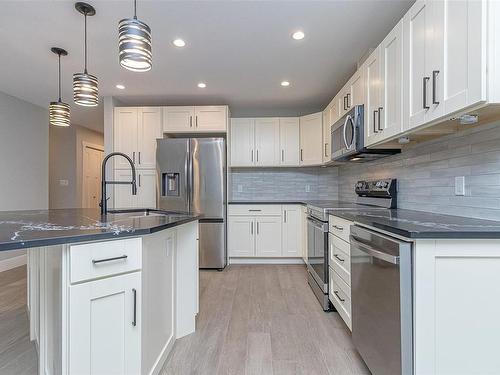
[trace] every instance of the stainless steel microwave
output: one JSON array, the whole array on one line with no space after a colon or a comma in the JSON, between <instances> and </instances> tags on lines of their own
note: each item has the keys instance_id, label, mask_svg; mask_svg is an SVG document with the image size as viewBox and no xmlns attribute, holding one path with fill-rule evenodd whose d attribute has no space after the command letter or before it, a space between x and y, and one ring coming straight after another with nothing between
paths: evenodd
<instances>
[{"instance_id":1,"label":"stainless steel microwave","mask_svg":"<svg viewBox=\"0 0 500 375\"><path fill-rule=\"evenodd\" d=\"M331 127L331 160L335 162L367 162L400 152L400 149L369 149L365 147L364 126L364 105L356 105L333 125Z\"/></svg>"}]
</instances>

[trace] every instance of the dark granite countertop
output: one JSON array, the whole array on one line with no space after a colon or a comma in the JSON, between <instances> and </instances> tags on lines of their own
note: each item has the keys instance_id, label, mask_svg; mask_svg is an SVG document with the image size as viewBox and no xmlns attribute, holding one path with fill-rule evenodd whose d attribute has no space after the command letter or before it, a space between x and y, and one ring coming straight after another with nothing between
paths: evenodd
<instances>
[{"instance_id":1,"label":"dark granite countertop","mask_svg":"<svg viewBox=\"0 0 500 375\"><path fill-rule=\"evenodd\" d=\"M343 210L332 212L331 215L340 217L367 226L407 238L412 239L491 239L500 238L500 221L485 220L441 214L400 209L389 209L385 210Z\"/></svg>"},{"instance_id":2,"label":"dark granite countertop","mask_svg":"<svg viewBox=\"0 0 500 375\"><path fill-rule=\"evenodd\" d=\"M55 209L51 210L15 211L0 211L0 251L86 241L96 241L131 236L138 236L156 232L200 219L202 215L192 215L184 213L166 212L151 210L134 210L112 213L102 217L98 209Z\"/></svg>"}]
</instances>

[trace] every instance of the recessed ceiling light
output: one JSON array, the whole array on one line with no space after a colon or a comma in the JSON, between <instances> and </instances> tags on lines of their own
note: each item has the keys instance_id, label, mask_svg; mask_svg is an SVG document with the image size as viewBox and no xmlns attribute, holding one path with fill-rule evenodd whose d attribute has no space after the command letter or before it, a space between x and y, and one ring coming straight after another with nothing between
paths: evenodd
<instances>
[{"instance_id":1,"label":"recessed ceiling light","mask_svg":"<svg viewBox=\"0 0 500 375\"><path fill-rule=\"evenodd\" d=\"M207 84L206 86L206 83L201 82L196 85L200 88L206 88Z\"/></svg>"},{"instance_id":2,"label":"recessed ceiling light","mask_svg":"<svg viewBox=\"0 0 500 375\"><path fill-rule=\"evenodd\" d=\"M126 88L125 87L123 84L117 84L115 87L118 89L122 90Z\"/></svg>"},{"instance_id":3,"label":"recessed ceiling light","mask_svg":"<svg viewBox=\"0 0 500 375\"><path fill-rule=\"evenodd\" d=\"M292 34L292 38L296 40L302 40L305 36L304 32L299 30L300 31L297 31Z\"/></svg>"},{"instance_id":4,"label":"recessed ceiling light","mask_svg":"<svg viewBox=\"0 0 500 375\"><path fill-rule=\"evenodd\" d=\"M184 40L180 39L176 39L171 42L175 45L173 46L180 47L184 47L186 44Z\"/></svg>"},{"instance_id":5,"label":"recessed ceiling light","mask_svg":"<svg viewBox=\"0 0 500 375\"><path fill-rule=\"evenodd\" d=\"M281 86L286 87L287 87L291 84L290 83L289 81L282 81L281 84Z\"/></svg>"}]
</instances>

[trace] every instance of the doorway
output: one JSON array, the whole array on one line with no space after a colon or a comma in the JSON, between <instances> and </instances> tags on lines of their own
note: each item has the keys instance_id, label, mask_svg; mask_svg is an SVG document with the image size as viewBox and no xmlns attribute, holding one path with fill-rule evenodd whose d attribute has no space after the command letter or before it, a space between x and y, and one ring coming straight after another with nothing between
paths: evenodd
<instances>
[{"instance_id":1,"label":"doorway","mask_svg":"<svg viewBox=\"0 0 500 375\"><path fill-rule=\"evenodd\" d=\"M83 142L83 172L82 205L83 208L98 208L101 194L101 186L100 182L101 174L101 166L104 155L104 151L103 146Z\"/></svg>"}]
</instances>

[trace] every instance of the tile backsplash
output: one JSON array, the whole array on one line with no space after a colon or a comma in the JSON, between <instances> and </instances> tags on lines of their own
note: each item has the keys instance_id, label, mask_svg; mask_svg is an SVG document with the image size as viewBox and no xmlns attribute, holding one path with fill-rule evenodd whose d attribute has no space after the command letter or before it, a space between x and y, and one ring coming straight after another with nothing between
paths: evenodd
<instances>
[{"instance_id":1,"label":"tile backsplash","mask_svg":"<svg viewBox=\"0 0 500 375\"><path fill-rule=\"evenodd\" d=\"M230 200L299 200L303 199L314 200L338 199L337 168L306 167L308 168L231 168L231 180L232 188Z\"/></svg>"},{"instance_id":2,"label":"tile backsplash","mask_svg":"<svg viewBox=\"0 0 500 375\"><path fill-rule=\"evenodd\" d=\"M354 185L356 181L365 179L390 178L398 178L398 208L418 210L487 219L500 220L500 125L499 122L469 129L431 141L408 147L400 154L378 160L379 161L363 164L349 164L338 168L339 199L351 201L355 200ZM455 196L455 177L465 177L465 196Z\"/></svg>"}]
</instances>

